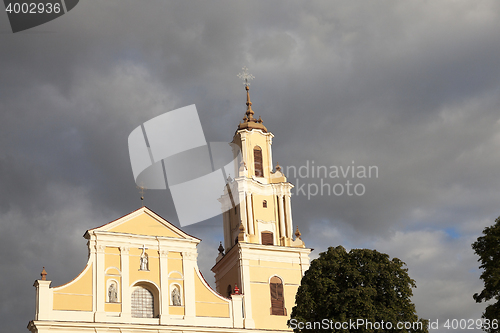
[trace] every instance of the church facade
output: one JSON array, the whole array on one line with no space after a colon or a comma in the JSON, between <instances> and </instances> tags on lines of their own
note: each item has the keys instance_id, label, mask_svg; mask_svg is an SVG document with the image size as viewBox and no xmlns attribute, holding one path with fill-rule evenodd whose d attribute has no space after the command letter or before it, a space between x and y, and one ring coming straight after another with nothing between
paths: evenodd
<instances>
[{"instance_id":1,"label":"church facade","mask_svg":"<svg viewBox=\"0 0 500 333\"><path fill-rule=\"evenodd\" d=\"M65 332L239 332L249 329L260 331L289 330L286 324L295 303L295 295L304 272L308 269L310 249L306 248L297 229L294 234L290 198L292 185L288 183L279 165L273 168L271 147L273 136L263 124L261 118L255 120L249 93L247 84L247 111L233 138L233 144L238 147L242 159L235 171L236 177L228 182L221 197L223 216L224 246L219 246L219 255L212 270L215 275L216 290L212 289L204 279L197 266L197 246L201 240L184 232L145 206L112 222L87 231L84 236L88 246L88 262L80 274L69 283L52 288L44 270L40 280L35 281L36 295L36 314L27 327L32 333ZM238 195L238 205L234 204L233 196Z\"/></svg>"}]
</instances>

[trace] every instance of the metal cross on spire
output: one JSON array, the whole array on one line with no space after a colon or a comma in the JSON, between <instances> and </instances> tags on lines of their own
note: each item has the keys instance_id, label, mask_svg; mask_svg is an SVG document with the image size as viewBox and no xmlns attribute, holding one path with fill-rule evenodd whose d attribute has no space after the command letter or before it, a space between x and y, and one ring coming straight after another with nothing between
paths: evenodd
<instances>
[{"instance_id":1,"label":"metal cross on spire","mask_svg":"<svg viewBox=\"0 0 500 333\"><path fill-rule=\"evenodd\" d=\"M244 81L243 83L247 88L250 84L250 82L249 81L255 78L253 75L248 72L248 68L246 66L242 68L243 72L238 74L237 76Z\"/></svg>"},{"instance_id":2,"label":"metal cross on spire","mask_svg":"<svg viewBox=\"0 0 500 333\"><path fill-rule=\"evenodd\" d=\"M139 192L141 195L141 199L142 205L144 208L144 190L148 188L144 187L143 183L142 182L140 186L135 186L140 190Z\"/></svg>"}]
</instances>

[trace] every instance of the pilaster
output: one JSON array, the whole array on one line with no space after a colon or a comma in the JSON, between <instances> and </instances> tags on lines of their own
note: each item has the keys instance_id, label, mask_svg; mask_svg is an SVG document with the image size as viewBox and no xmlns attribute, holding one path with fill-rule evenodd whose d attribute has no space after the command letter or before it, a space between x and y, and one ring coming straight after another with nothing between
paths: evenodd
<instances>
[{"instance_id":1,"label":"pilaster","mask_svg":"<svg viewBox=\"0 0 500 333\"><path fill-rule=\"evenodd\" d=\"M182 252L183 264L184 287L185 305L185 319L187 322L194 321L194 317L196 316L195 292L194 288L195 284L194 276L195 272L197 254L194 252Z\"/></svg>"},{"instance_id":2,"label":"pilaster","mask_svg":"<svg viewBox=\"0 0 500 333\"><path fill-rule=\"evenodd\" d=\"M280 225L279 229L280 229L279 233L278 242L280 242L280 245L284 246L285 244L284 238L286 235L285 222L284 205L283 196L281 193L279 196L278 194L278 199L279 219L279 225Z\"/></svg>"},{"instance_id":3,"label":"pilaster","mask_svg":"<svg viewBox=\"0 0 500 333\"><path fill-rule=\"evenodd\" d=\"M105 266L104 268L105 260L105 245L96 245L96 291L95 306L96 310L94 318L94 321L99 322L104 322L106 316L104 307L105 305L105 281L104 276Z\"/></svg>"},{"instance_id":4,"label":"pilaster","mask_svg":"<svg viewBox=\"0 0 500 333\"><path fill-rule=\"evenodd\" d=\"M122 311L120 316L126 318L131 318L131 291L129 277L129 247L120 247L121 269L121 289Z\"/></svg>"},{"instance_id":5,"label":"pilaster","mask_svg":"<svg viewBox=\"0 0 500 333\"><path fill-rule=\"evenodd\" d=\"M269 174L268 174L270 177L270 173L273 169L272 154L271 144L272 146L272 135L268 135L266 136L267 150L267 156L268 160Z\"/></svg>"},{"instance_id":6,"label":"pilaster","mask_svg":"<svg viewBox=\"0 0 500 333\"><path fill-rule=\"evenodd\" d=\"M240 214L239 214L241 221L240 221L243 225L245 227L245 231L248 233L247 213L246 204L246 196L245 192L241 191L243 192L239 192L239 196L240 202L239 206L240 208Z\"/></svg>"},{"instance_id":7,"label":"pilaster","mask_svg":"<svg viewBox=\"0 0 500 333\"><path fill-rule=\"evenodd\" d=\"M286 219L286 237L290 239L292 239L292 235L293 227L292 219L291 204L290 195L286 194L288 195L285 195L285 199Z\"/></svg>"},{"instance_id":8,"label":"pilaster","mask_svg":"<svg viewBox=\"0 0 500 333\"><path fill-rule=\"evenodd\" d=\"M46 280L36 280L34 284L36 288L36 299L35 320L45 320L50 319L50 315L52 310L53 302L53 294L49 287L51 282Z\"/></svg>"},{"instance_id":9,"label":"pilaster","mask_svg":"<svg viewBox=\"0 0 500 333\"><path fill-rule=\"evenodd\" d=\"M159 250L160 280L160 324L166 324L168 320L169 316L169 298L170 296L168 282L168 251L164 250Z\"/></svg>"},{"instance_id":10,"label":"pilaster","mask_svg":"<svg viewBox=\"0 0 500 333\"><path fill-rule=\"evenodd\" d=\"M249 235L253 235L255 234L254 229L253 207L252 206L252 195L251 193L247 193L246 195L246 199L248 219L248 226L247 230Z\"/></svg>"},{"instance_id":11,"label":"pilaster","mask_svg":"<svg viewBox=\"0 0 500 333\"><path fill-rule=\"evenodd\" d=\"M251 291L250 278L250 269L249 260L243 258L242 250L240 247L239 252L239 266L241 289L244 296L243 301L244 316L243 323L245 328L255 328L255 324L252 315Z\"/></svg>"},{"instance_id":12,"label":"pilaster","mask_svg":"<svg viewBox=\"0 0 500 333\"><path fill-rule=\"evenodd\" d=\"M241 152L243 160L244 161L246 162L250 161L248 153L247 145L246 140L246 135L244 131L242 131L240 135L241 145ZM249 177L251 168L250 170L248 163L247 163L247 167L248 168L244 169L244 175L245 177Z\"/></svg>"},{"instance_id":13,"label":"pilaster","mask_svg":"<svg viewBox=\"0 0 500 333\"><path fill-rule=\"evenodd\" d=\"M244 327L243 320L243 295L238 295L234 294L231 296L231 300L233 319L233 327L236 328L242 328Z\"/></svg>"}]
</instances>

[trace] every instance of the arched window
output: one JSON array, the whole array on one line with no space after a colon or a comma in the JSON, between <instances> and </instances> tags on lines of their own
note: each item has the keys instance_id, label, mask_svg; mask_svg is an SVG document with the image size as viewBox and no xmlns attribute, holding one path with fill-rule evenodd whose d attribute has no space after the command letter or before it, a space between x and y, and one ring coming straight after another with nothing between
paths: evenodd
<instances>
[{"instance_id":1,"label":"arched window","mask_svg":"<svg viewBox=\"0 0 500 333\"><path fill-rule=\"evenodd\" d=\"M271 315L286 315L286 310L284 306L284 295L283 284L281 279L275 276L273 276L270 281L271 306Z\"/></svg>"},{"instance_id":2,"label":"arched window","mask_svg":"<svg viewBox=\"0 0 500 333\"><path fill-rule=\"evenodd\" d=\"M267 200L264 200L263 203L263 208L267 208Z\"/></svg>"},{"instance_id":3,"label":"arched window","mask_svg":"<svg viewBox=\"0 0 500 333\"><path fill-rule=\"evenodd\" d=\"M262 246L263 245L274 245L273 233L268 231L265 231L261 233Z\"/></svg>"},{"instance_id":4,"label":"arched window","mask_svg":"<svg viewBox=\"0 0 500 333\"><path fill-rule=\"evenodd\" d=\"M140 286L136 286L132 294L131 301L132 309L131 307L132 313L132 317L139 318L154 318L154 297L152 292L144 287Z\"/></svg>"},{"instance_id":5,"label":"arched window","mask_svg":"<svg viewBox=\"0 0 500 333\"><path fill-rule=\"evenodd\" d=\"M232 294L232 289L231 285L228 285L227 289L226 293L227 291L227 297L230 298Z\"/></svg>"},{"instance_id":6,"label":"arched window","mask_svg":"<svg viewBox=\"0 0 500 333\"><path fill-rule=\"evenodd\" d=\"M258 146L257 145L254 149L254 162L255 176L258 177L264 177L263 166L262 153L262 149Z\"/></svg>"}]
</instances>

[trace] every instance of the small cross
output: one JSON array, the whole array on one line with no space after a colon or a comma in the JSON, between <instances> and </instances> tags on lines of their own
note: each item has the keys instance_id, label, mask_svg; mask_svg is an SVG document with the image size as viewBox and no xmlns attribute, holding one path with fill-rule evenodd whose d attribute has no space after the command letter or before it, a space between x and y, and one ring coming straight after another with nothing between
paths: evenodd
<instances>
[{"instance_id":1,"label":"small cross","mask_svg":"<svg viewBox=\"0 0 500 333\"><path fill-rule=\"evenodd\" d=\"M139 193L141 194L141 198L142 206L144 206L144 190L148 188L144 187L142 183L141 184L140 186L136 186L138 190L139 189L140 189Z\"/></svg>"},{"instance_id":2,"label":"small cross","mask_svg":"<svg viewBox=\"0 0 500 333\"><path fill-rule=\"evenodd\" d=\"M145 250L149 248L145 247L144 243L141 248L138 249L142 249L142 254L145 254Z\"/></svg>"},{"instance_id":3,"label":"small cross","mask_svg":"<svg viewBox=\"0 0 500 333\"><path fill-rule=\"evenodd\" d=\"M254 79L255 77L251 74L249 74L248 69L246 66L242 68L243 70L243 72L238 74L237 76L241 79L244 80L244 85L248 87L251 84L247 81Z\"/></svg>"}]
</instances>

